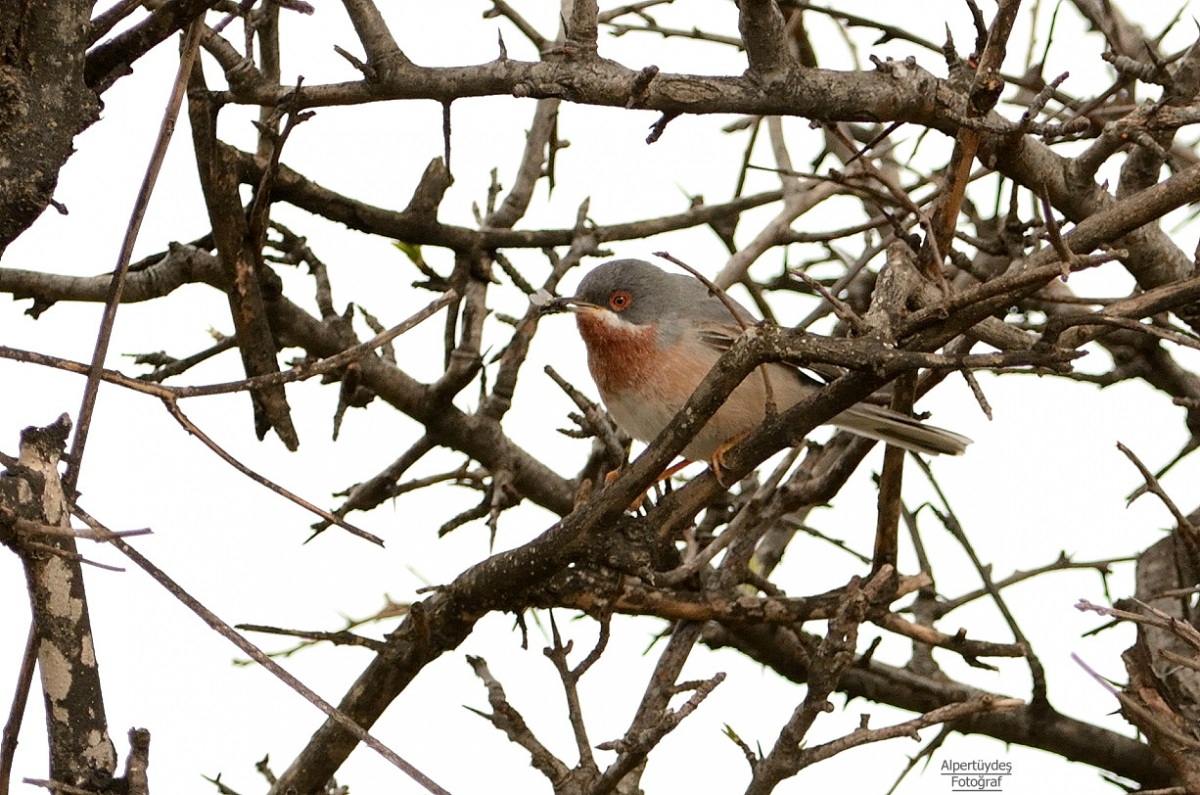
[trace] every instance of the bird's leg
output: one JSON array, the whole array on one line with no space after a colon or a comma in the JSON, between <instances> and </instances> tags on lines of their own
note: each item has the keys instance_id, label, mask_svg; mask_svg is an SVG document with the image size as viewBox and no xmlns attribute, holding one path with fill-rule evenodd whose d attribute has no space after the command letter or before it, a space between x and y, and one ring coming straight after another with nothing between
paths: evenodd
<instances>
[{"instance_id":1,"label":"bird's leg","mask_svg":"<svg viewBox=\"0 0 1200 795\"><path fill-rule=\"evenodd\" d=\"M627 509L627 512L637 512L641 507L648 495L650 489L655 487L693 462L689 459L685 458L671 466L658 476L648 489L633 501ZM611 471L605 475L605 486L618 476L619 471Z\"/></svg>"},{"instance_id":2,"label":"bird's leg","mask_svg":"<svg viewBox=\"0 0 1200 795\"><path fill-rule=\"evenodd\" d=\"M684 458L670 467L656 478L655 484L668 479L693 462L689 459Z\"/></svg>"}]
</instances>

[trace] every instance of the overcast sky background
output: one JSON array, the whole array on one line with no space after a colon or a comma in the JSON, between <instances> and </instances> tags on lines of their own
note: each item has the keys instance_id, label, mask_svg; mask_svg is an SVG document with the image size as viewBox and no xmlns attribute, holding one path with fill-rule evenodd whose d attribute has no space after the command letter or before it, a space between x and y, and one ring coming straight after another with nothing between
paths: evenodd
<instances>
[{"instance_id":1,"label":"overcast sky background","mask_svg":"<svg viewBox=\"0 0 1200 795\"><path fill-rule=\"evenodd\" d=\"M448 488L411 495L352 521L387 540L383 551L335 529L304 545L313 517L237 474L180 429L155 400L107 385L102 389L79 484L85 509L114 529L154 528L133 544L226 621L333 630L382 606L384 597L412 601L425 583L445 583L488 553L488 529L477 521L437 540L436 527L478 500L476 493ZM1182 410L1138 383L1103 390L1046 377L980 375L996 417L988 423L961 379L951 378L918 406L976 441L966 456L933 466L977 550L998 576L1048 563L1062 550L1083 560L1133 553L1149 546L1172 521L1162 505L1147 497L1126 509L1123 498L1141 481L1114 444L1122 440L1153 469L1172 458L1184 438ZM280 773L324 717L259 668L230 665L240 654L135 567L122 574L89 569L87 584L111 730L123 763L129 726L151 729L151 785L157 791L212 792L199 774L214 776L244 795L266 788L252 766L267 753ZM486 710L486 693L465 662L466 654L483 655L539 738L572 765L575 760L561 692L535 625L525 652L509 617L493 615L460 647L424 670L372 732L452 793L549 790L524 753L462 705ZM679 212L696 193L715 203L732 195L745 137L720 133L732 117L677 118L653 147L643 142L656 113L563 105L556 189L540 183L522 228L570 227L585 196L599 225ZM2 266L90 276L112 269L178 61L175 44L159 47L105 95L104 119L80 136L55 195L71 214L48 212L6 252ZM187 415L243 463L320 505L337 506L331 494L376 474L420 436L419 425L379 402L347 415L337 444L329 439L337 390L310 382L287 387L303 446L292 455L273 437L254 441L247 395L186 400ZM427 162L442 153L441 107L429 101L320 109L288 142L283 161L326 187L390 209L405 206ZM683 679L731 674L653 756L643 782L649 793L739 791L749 777L740 751L721 734L726 723L750 744L769 747L804 691L736 655L696 649ZM1125 627L1081 640L1100 620L1074 611L1076 599L1108 600L1095 573L1067 572L1012 588L1006 595L1049 671L1051 701L1062 712L1130 734L1112 699L1068 658L1076 652L1103 674L1123 680L1119 654L1133 639ZM283 204L272 215L304 236L329 267L337 308L355 300L390 327L434 298L410 286L420 275L387 240L359 236ZM511 438L565 473L576 472L589 445L557 434L573 405L540 371L547 362L595 396L570 319L550 317L536 340L505 427ZM500 96L454 103L453 185L440 210L441 220L472 226L471 204L485 202L491 168L510 186L534 103ZM533 59L533 48L507 21L479 19L490 3L382 4L402 49L421 65L480 63L496 58L499 30L512 58ZM159 350L183 357L210 345L209 328L232 334L225 297L207 286L187 286L164 300L120 308L108 366L141 373L124 355ZM662 622L617 618L609 650L580 686L594 744L624 733L658 650L643 654ZM136 259L208 231L184 113L134 254ZM83 378L0 359L0 449L15 454L19 429L78 412ZM283 13L284 81L303 75L308 85L358 78L332 45L360 51L339 3L324 3L311 18ZM0 295L0 341L87 362L102 307L57 305L36 321L22 314L29 304ZM843 754L778 787L782 794L835 787L883 793L922 744L896 740ZM635 35L601 36L601 54L635 68L654 63L664 71L739 74L745 58L730 48ZM935 759L1003 758L1015 764L1010 792L1036 791L1047 781L1099 790L1096 770L985 739L953 735ZM1101 42L1064 3L1045 75L1072 70L1068 90L1083 96L1108 86ZM813 512L811 524L868 553L873 539L878 448L830 507ZM842 586L857 564L820 542L796 539L777 578L791 596ZM23 573L15 555L0 557L0 694L15 680L28 623ZM963 52L974 38L961 2L872 3L858 5L939 43L948 23ZM357 649L318 647L284 661L286 667L335 704L370 657ZM715 235L702 229L612 247L614 255L645 257L663 248L714 276L727 257ZM442 315L398 340L399 364L423 381L440 373ZM979 585L966 557L923 515L941 593L955 595ZM359 792L422 790L367 749L359 749L338 778ZM737 32L733 2L696 0L654 12L664 25ZM1021 661L1001 660L999 674L969 670L951 654L935 654L949 675L993 691L1026 698L1029 678ZM865 711L877 727L912 716L860 701L819 721L807 742L825 742L851 730ZM46 776L40 692L28 706L14 776ZM555 517L525 504L501 518L497 549L512 548L545 531ZM860 56L915 57L936 75L945 73L940 56L898 41L875 46L869 33L855 32ZM1011 640L993 609L981 601L940 628L968 627L973 638ZM1070 279L1082 295L1121 295L1131 281L1116 264ZM809 27L827 67L854 66L835 28L813 14ZM240 378L240 361L230 352L188 372L178 383L206 383ZM1186 511L1194 507L1200 464L1193 458L1163 480ZM802 118L784 121L796 164L806 164L821 140ZM225 109L221 137L252 150L251 110ZM1120 4L1155 34L1177 10L1173 4ZM557 615L581 657L595 640L595 623ZM556 3L517 2L545 36L557 27ZM507 284L490 292L494 310L520 315L524 298ZM549 270L540 252L507 252L536 284ZM407 473L414 477L454 468L464 457L440 451ZM285 272L287 295L313 307L311 281L301 272ZM949 791L933 769L902 784L900 793ZM1009 71L1018 70L1030 34L1025 10L1009 49ZM905 502L912 507L933 496L915 467L905 478ZM903 665L907 645L887 638L876 657ZM1124 565L1111 580L1113 598L1132 591L1132 567ZM922 145L927 162L944 162L951 142L941 138ZM777 210L769 208L743 217L741 243ZM85 554L106 564L126 565L116 550L84 545ZM1166 40L1166 52L1188 45L1193 27L1186 22ZM798 298L780 312L795 323L812 305ZM429 263L448 273L452 255L426 248ZM846 223L826 214L802 222L826 230ZM778 180L757 172L747 191L772 189ZM286 640L251 636L267 650L290 646ZM1102 354L1092 353L1079 367L1102 371ZM781 263L776 249L758 265L769 273ZM456 401L470 410L478 393L472 385ZM1193 250L1197 231L1180 231L1180 246ZM492 343L502 344L506 329L489 320ZM754 162L772 165L763 135ZM906 545L901 569L918 569ZM1054 4L1044 3L1038 23L1044 28ZM212 60L206 61L210 85L220 83Z\"/></svg>"}]
</instances>

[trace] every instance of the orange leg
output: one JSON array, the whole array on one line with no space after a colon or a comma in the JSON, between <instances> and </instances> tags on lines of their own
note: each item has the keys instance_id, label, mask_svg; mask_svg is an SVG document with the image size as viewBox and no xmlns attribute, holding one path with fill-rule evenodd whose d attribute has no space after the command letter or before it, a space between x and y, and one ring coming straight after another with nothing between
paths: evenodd
<instances>
[{"instance_id":1,"label":"orange leg","mask_svg":"<svg viewBox=\"0 0 1200 795\"><path fill-rule=\"evenodd\" d=\"M683 459L678 462L667 469L657 477L651 487L655 486L660 483L668 479L693 462L689 459ZM635 512L640 509L645 500L648 495L648 490L637 498L627 509L628 512ZM619 475L619 471L611 471L606 474L605 479L606 486Z\"/></svg>"},{"instance_id":2,"label":"orange leg","mask_svg":"<svg viewBox=\"0 0 1200 795\"><path fill-rule=\"evenodd\" d=\"M729 488L733 484L727 484L724 479L723 466L724 457L727 452L748 435L748 432L744 432L733 437L721 444L713 453L709 460L709 464L718 482L722 487Z\"/></svg>"},{"instance_id":3,"label":"orange leg","mask_svg":"<svg viewBox=\"0 0 1200 795\"><path fill-rule=\"evenodd\" d=\"M688 459L682 459L682 460L668 468L656 479L656 483L666 480L693 462Z\"/></svg>"}]
</instances>

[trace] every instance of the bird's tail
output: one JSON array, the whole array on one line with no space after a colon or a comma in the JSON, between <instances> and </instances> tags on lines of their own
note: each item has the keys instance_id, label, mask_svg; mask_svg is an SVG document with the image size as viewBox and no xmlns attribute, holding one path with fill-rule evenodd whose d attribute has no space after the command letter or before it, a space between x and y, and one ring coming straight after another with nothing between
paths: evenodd
<instances>
[{"instance_id":1,"label":"bird's tail","mask_svg":"<svg viewBox=\"0 0 1200 795\"><path fill-rule=\"evenodd\" d=\"M862 403L854 406L835 417L830 423L859 435L898 446L911 451L933 455L944 454L961 455L972 440L960 434L944 429L924 424L912 418L873 404Z\"/></svg>"}]
</instances>

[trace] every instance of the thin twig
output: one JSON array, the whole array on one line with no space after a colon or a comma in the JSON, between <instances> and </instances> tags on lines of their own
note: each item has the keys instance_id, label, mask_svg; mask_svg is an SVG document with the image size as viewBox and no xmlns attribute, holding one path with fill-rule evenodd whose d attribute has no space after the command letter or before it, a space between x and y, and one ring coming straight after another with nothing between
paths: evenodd
<instances>
[{"instance_id":1,"label":"thin twig","mask_svg":"<svg viewBox=\"0 0 1200 795\"><path fill-rule=\"evenodd\" d=\"M190 72L198 50L201 34L205 27L203 20L199 18L192 22L185 37L179 65L147 170L140 187L120 251L102 318L79 412L66 472L63 478L63 488L68 500L72 501L96 401L104 363L111 339L134 246L148 207L149 201L164 161L168 145L173 133Z\"/></svg>"},{"instance_id":2,"label":"thin twig","mask_svg":"<svg viewBox=\"0 0 1200 795\"><path fill-rule=\"evenodd\" d=\"M360 726L357 722L323 699L259 648L242 636L135 549L119 538L113 537L110 542L214 630L236 646L345 730L409 776L433 795L451 795L448 791L438 785ZM75 512L87 525L99 531L112 532L76 505Z\"/></svg>"},{"instance_id":3,"label":"thin twig","mask_svg":"<svg viewBox=\"0 0 1200 795\"><path fill-rule=\"evenodd\" d=\"M1178 507L1162 487L1158 480L1154 475L1131 450L1119 441L1117 447L1137 468L1144 478L1148 490L1160 499L1172 514L1181 529L1185 532L1195 541L1200 541L1200 533L1183 512Z\"/></svg>"},{"instance_id":4,"label":"thin twig","mask_svg":"<svg viewBox=\"0 0 1200 795\"><path fill-rule=\"evenodd\" d=\"M37 659L37 634L35 622L31 618L24 653L22 657L10 710L0 741L0 795L8 795L10 786L10 778L25 708L30 691Z\"/></svg>"},{"instance_id":5,"label":"thin twig","mask_svg":"<svg viewBox=\"0 0 1200 795\"><path fill-rule=\"evenodd\" d=\"M1010 586L1042 575L1054 571L1093 569L1103 575L1109 573L1109 568L1112 564L1133 562L1137 561L1137 556L1119 557L1090 561L1076 562L1072 560L1063 551L1055 562L1027 570L1015 571L1008 576L993 583L996 589L1003 589ZM944 599L937 604L935 614L939 618L977 599L987 596L989 592L987 588L979 588L951 599Z\"/></svg>"},{"instance_id":6,"label":"thin twig","mask_svg":"<svg viewBox=\"0 0 1200 795\"><path fill-rule=\"evenodd\" d=\"M46 524L17 518L13 528L19 533L24 533L76 538L98 541L106 541L111 537L105 533L100 533L92 529L78 529ZM118 537L131 537L151 534L152 530L146 528L137 530L119 531L114 534Z\"/></svg>"},{"instance_id":7,"label":"thin twig","mask_svg":"<svg viewBox=\"0 0 1200 795\"><path fill-rule=\"evenodd\" d=\"M365 342L350 347L330 357L302 364L285 371L228 382L208 385L176 387L151 383L106 368L101 371L102 380L163 400L174 400L240 392L277 384L284 384L300 381L338 369L358 359L366 352L383 346L435 314L457 296L451 289L401 323ZM88 373L88 365L50 355L15 349L0 345L0 357L37 364L79 374Z\"/></svg>"},{"instance_id":8,"label":"thin twig","mask_svg":"<svg viewBox=\"0 0 1200 795\"><path fill-rule=\"evenodd\" d=\"M1106 679L1088 665L1077 654L1072 653L1070 657L1097 682L1120 702L1123 709L1127 710L1139 719L1136 723L1141 728L1145 725L1152 726L1166 738L1178 744L1184 749L1193 754L1200 750L1200 743L1194 738L1184 734L1125 693L1112 686Z\"/></svg>"},{"instance_id":9,"label":"thin twig","mask_svg":"<svg viewBox=\"0 0 1200 795\"><path fill-rule=\"evenodd\" d=\"M1044 667L1016 620L991 575L990 567L984 565L966 535L945 494L927 462L916 455L916 460L945 509L945 513L933 509L940 520L968 555L981 580L1013 635L1016 642L1026 649L1025 657L1030 670L1032 682L1032 703L1045 704L1047 700L1047 687Z\"/></svg>"},{"instance_id":10,"label":"thin twig","mask_svg":"<svg viewBox=\"0 0 1200 795\"><path fill-rule=\"evenodd\" d=\"M385 543L380 538L347 522L343 519L315 505L259 474L243 464L218 445L185 415L174 400L164 399L163 403L171 415L186 430L235 469L261 485L293 502L301 507L346 530L352 534L383 547Z\"/></svg>"}]
</instances>

